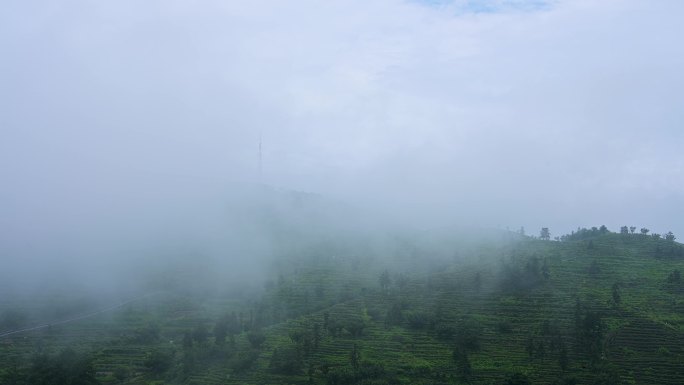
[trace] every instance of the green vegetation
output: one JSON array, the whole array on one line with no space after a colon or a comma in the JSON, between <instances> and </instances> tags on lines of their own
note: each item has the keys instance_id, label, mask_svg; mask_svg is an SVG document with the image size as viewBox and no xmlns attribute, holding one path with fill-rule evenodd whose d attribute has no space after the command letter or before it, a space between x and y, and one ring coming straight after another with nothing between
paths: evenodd
<instances>
[{"instance_id":1,"label":"green vegetation","mask_svg":"<svg viewBox=\"0 0 684 385\"><path fill-rule=\"evenodd\" d=\"M624 227L616 234L603 227L579 230L551 242L549 229L543 229L538 240L509 232L469 243L452 234L400 238L388 252L358 245L362 243L322 243L278 259L276 271L259 293L221 295L171 288L122 307L112 313L0 339L0 383L11 384L505 384L684 384L684 285L680 276L684 265L684 250L672 234L654 238L646 228ZM0 320L8 326L28 325L32 320L12 304L6 304Z\"/></svg>"}]
</instances>

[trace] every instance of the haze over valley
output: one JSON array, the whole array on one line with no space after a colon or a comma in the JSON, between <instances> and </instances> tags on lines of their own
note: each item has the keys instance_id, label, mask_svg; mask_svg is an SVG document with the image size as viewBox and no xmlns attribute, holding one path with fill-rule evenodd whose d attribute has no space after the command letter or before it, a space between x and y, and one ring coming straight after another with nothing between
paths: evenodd
<instances>
[{"instance_id":1,"label":"haze over valley","mask_svg":"<svg viewBox=\"0 0 684 385\"><path fill-rule=\"evenodd\" d=\"M681 155L684 95L682 1L489 0L251 1L118 1L114 2L10 0L0 6L0 282L0 384L146 384L684 384L684 246L684 159Z\"/></svg>"}]
</instances>

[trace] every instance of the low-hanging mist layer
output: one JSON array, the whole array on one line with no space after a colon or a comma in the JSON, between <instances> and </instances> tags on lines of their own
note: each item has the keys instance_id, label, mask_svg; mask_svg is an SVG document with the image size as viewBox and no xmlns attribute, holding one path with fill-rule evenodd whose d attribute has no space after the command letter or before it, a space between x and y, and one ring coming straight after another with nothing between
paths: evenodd
<instances>
[{"instance_id":1,"label":"low-hanging mist layer","mask_svg":"<svg viewBox=\"0 0 684 385\"><path fill-rule=\"evenodd\" d=\"M249 208L268 206L282 198L265 198L251 186L262 183L283 191L305 191L331 202L302 225L297 209L278 212L286 232L303 226L314 239L322 228L356 231L406 226L421 229L453 224L516 229L524 225L531 234L544 225L556 236L578 227L604 223L614 230L623 225L645 226L655 231L684 233L678 209L684 201L682 147L682 86L681 3L628 1L440 2L382 0L353 3L341 1L280 3L275 1L189 3L119 1L102 4L71 0L62 2L9 1L0 13L0 178L0 259L3 276L38 289L52 280L90 287L130 288L128 278L160 261L191 258L214 260L228 276L249 277L260 270L263 260L278 254L264 217Z\"/></svg>"}]
</instances>

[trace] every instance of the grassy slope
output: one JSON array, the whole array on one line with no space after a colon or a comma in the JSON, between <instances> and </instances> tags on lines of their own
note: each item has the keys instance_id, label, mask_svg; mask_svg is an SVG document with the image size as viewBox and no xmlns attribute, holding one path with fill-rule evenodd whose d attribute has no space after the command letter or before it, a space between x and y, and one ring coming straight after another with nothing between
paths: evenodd
<instances>
[{"instance_id":1,"label":"grassy slope","mask_svg":"<svg viewBox=\"0 0 684 385\"><path fill-rule=\"evenodd\" d=\"M446 270L414 276L404 289L393 288L389 295L378 290L377 273L362 278L358 273L340 270L337 275L351 274L346 279L360 281L369 288L360 298L327 308L332 317L347 318L372 313L380 316L370 319L369 326L362 337L325 337L319 351L308 359L316 366L326 363L348 364L349 353L355 343L359 345L364 359L378 363L410 383L460 382L451 358L451 346L442 342L431 330L414 330L405 324L388 328L384 324L384 315L390 303L400 298L408 303L408 311L431 313L439 306L446 321L458 325L463 316L476 320L483 328L481 349L469 357L474 371L472 383L496 383L512 372L524 372L536 383L550 383L566 374L576 377L581 383L593 381L592 363L580 349L573 349L575 305L578 298L583 306L601 313L608 329L604 341L603 361L614 364L625 382L645 384L684 384L684 296L667 290L666 278L673 269L684 269L684 261L655 257L654 250L657 243L666 247L667 243L646 237L609 234L592 240L593 247L588 249L588 241L560 242L525 241L502 250L486 250L469 262L453 262ZM527 293L513 295L500 289L498 271L501 260L518 259L524 261L529 255L547 259L550 278ZM529 339L549 343L540 330L546 320L559 327L569 349L569 367L564 374L558 363L558 354L547 350L543 358L535 353L531 358L526 349ZM285 379L269 375L267 369L270 348L287 342L287 332L295 327L296 322L271 328L269 342L261 359L259 369L235 379L235 383L298 383L294 378ZM616 282L620 285L621 301L618 305L612 303L612 287ZM482 286L478 291L474 284L474 273L481 273ZM307 317L317 322L323 322L319 313ZM594 260L600 271L588 272ZM305 273L297 286L305 286L307 281ZM299 382L306 383L304 376Z\"/></svg>"},{"instance_id":2,"label":"grassy slope","mask_svg":"<svg viewBox=\"0 0 684 385\"><path fill-rule=\"evenodd\" d=\"M360 348L362 360L380 365L403 382L413 384L462 383L452 359L453 345L438 336L434 328L412 328L406 320L409 313L437 314L441 324L460 328L468 319L481 327L480 349L469 354L472 371L471 382L477 384L500 383L510 372L526 373L535 384L548 384L565 375L572 375L582 383L590 383L594 376L593 364L581 349L576 348L574 326L576 300L585 308L600 312L608 328L603 343L602 362L612 363L626 382L642 384L684 384L684 294L667 289L666 278L673 269L684 270L684 259L655 258L656 245L667 247L666 241L645 237L609 234L593 239L593 248L588 248L588 241L550 242L527 240L487 244L460 249L453 258L428 247L414 245L398 251L390 260L342 254L291 261L282 279L267 292L263 300L270 312L291 313L288 321L275 323L264 329L266 339L253 368L236 374L227 363L229 358L208 359L184 382L194 384L309 384L307 368L312 367L312 383L325 383L325 368L349 367L350 352L355 344ZM17 337L0 345L0 365L7 367L13 357L26 356L39 346L52 351L66 345L97 352L95 362L102 381L115 383L109 374L119 365L132 368L132 376L126 384L147 384L166 376L152 376L143 368L144 356L153 349L175 350L177 362L182 359L181 333L203 321L208 327L225 310L249 313L250 304L218 299L199 300L192 298L182 301L175 295L151 298L110 316L104 316ZM269 371L269 361L274 348L291 344L290 332L323 324L325 312L333 320L362 319L366 326L362 335L355 337L344 331L336 338L324 331L318 349L309 354L299 375L283 376ZM500 284L502 264L524 265L533 255L548 263L549 278L529 290L515 293L505 292ZM550 347L550 337L543 334L545 320L557 328L568 348L569 366L565 373L561 370L557 352ZM151 322L159 325L162 339L153 344L132 342L130 338L136 328L143 328ZM385 314L394 303L403 303L405 320L396 325L385 326ZM392 273L395 282L387 291L380 288L377 277L385 268ZM247 350L248 344L245 333L237 337L235 351ZM612 286L619 283L621 298L619 306L612 303ZM406 274L407 282L401 288L395 283L398 272ZM529 340L534 342L537 352L529 355ZM478 271L482 280L479 288L474 281ZM545 353L538 353L540 343Z\"/></svg>"}]
</instances>

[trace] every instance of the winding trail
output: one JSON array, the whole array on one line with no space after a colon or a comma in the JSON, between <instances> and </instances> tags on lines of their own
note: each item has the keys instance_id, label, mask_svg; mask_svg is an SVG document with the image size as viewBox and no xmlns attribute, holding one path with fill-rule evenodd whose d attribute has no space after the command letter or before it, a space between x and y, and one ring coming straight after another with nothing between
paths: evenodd
<instances>
[{"instance_id":1,"label":"winding trail","mask_svg":"<svg viewBox=\"0 0 684 385\"><path fill-rule=\"evenodd\" d=\"M150 296L153 294L146 294L117 304L88 313L84 314L71 318L54 322L47 323L31 327L0 333L0 338L3 338L12 335L41 329L56 325L60 325L84 319L88 318L107 312L120 308L126 305Z\"/></svg>"}]
</instances>

